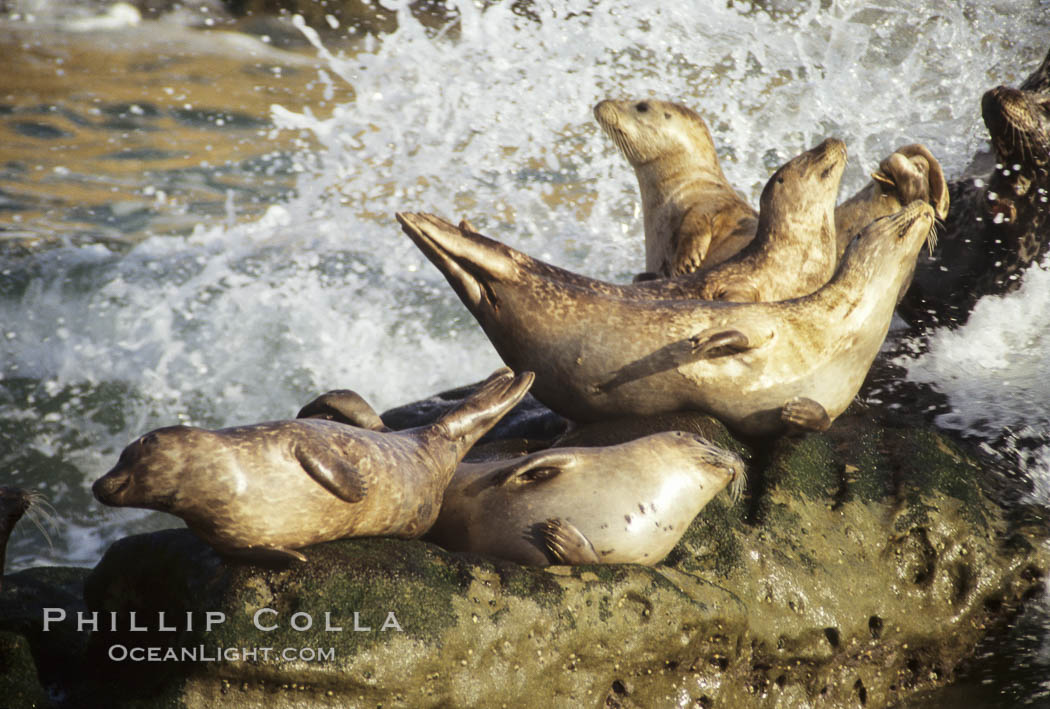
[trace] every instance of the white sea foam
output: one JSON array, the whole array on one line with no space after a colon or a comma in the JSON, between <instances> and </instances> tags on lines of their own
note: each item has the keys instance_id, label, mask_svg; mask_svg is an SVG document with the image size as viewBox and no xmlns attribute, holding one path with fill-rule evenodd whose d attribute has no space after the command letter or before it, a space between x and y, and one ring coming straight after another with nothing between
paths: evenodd
<instances>
[{"instance_id":1,"label":"white sea foam","mask_svg":"<svg viewBox=\"0 0 1050 709\"><path fill-rule=\"evenodd\" d=\"M932 335L927 353L905 361L910 379L929 384L948 396L951 411L938 416L938 424L969 434L994 440L999 438L1001 450L1023 464L1025 473L1032 483L1032 499L1043 504L1050 503L1050 381L1050 362L1046 355L1050 348L1050 272L1039 266L1028 269L1018 290L1005 295L985 297L978 302L965 326L955 330L941 329Z\"/></svg>"},{"instance_id":2,"label":"white sea foam","mask_svg":"<svg viewBox=\"0 0 1050 709\"><path fill-rule=\"evenodd\" d=\"M9 384L21 377L35 383L26 400L12 394L0 398L0 419L29 429L18 445L61 470L73 469L71 488L53 501L68 520L56 543L58 560L87 564L107 542L129 531L161 523L137 512L63 511L62 495L84 502L86 487L112 463L121 446L152 427L182 422L215 427L290 416L307 400L330 387L354 388L381 409L483 377L500 363L494 351L444 280L401 233L392 217L397 210L432 211L452 219L468 215L482 231L541 258L590 275L624 281L642 266L641 221L634 174L592 120L591 107L601 98L626 96L671 98L695 107L709 120L729 178L754 202L774 167L831 134L845 139L852 157L842 194L858 189L879 160L900 144L924 141L955 175L982 141L978 99L985 88L1021 79L1045 52L1046 18L982 3L867 2L810 3L793 19L704 1L656 7L624 1L532 3L539 21L514 14L508 2L479 11L472 2L459 2L460 26L435 33L401 10L398 30L351 56L330 56L318 42L324 65L317 81L353 85L354 101L301 112L272 108L278 129L304 131L317 148L299 155L297 195L253 223L233 224L228 215L200 225L189 237L154 237L118 254L98 246L54 250L9 267L28 284L14 296L0 298L0 373ZM999 418L1038 407L1038 393L1027 403L1010 403ZM29 545L16 546L12 560L38 560ZM992 372L988 377L1020 381L1022 373ZM3 462L29 460L23 452L10 451Z\"/></svg>"}]
</instances>

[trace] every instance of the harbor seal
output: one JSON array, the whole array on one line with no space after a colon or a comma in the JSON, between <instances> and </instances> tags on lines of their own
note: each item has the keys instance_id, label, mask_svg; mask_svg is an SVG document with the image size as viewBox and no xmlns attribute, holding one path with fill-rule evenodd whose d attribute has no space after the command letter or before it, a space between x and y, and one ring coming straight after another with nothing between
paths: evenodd
<instances>
[{"instance_id":1,"label":"harbor seal","mask_svg":"<svg viewBox=\"0 0 1050 709\"><path fill-rule=\"evenodd\" d=\"M596 121L619 148L634 169L640 187L645 233L645 265L647 273L642 278L676 276L724 261L738 252L753 239L757 225L757 214L728 182L721 168L710 132L702 117L694 111L676 103L648 99L644 100L604 100L593 108Z\"/></svg>"},{"instance_id":2,"label":"harbor seal","mask_svg":"<svg viewBox=\"0 0 1050 709\"><path fill-rule=\"evenodd\" d=\"M37 492L11 486L0 486L0 590L2 590L7 546L10 536L18 522L28 513L33 522L50 543L50 539L40 521L34 515L38 510L46 518L47 514L43 511L42 507L48 507L43 495Z\"/></svg>"},{"instance_id":3,"label":"harbor seal","mask_svg":"<svg viewBox=\"0 0 1050 709\"><path fill-rule=\"evenodd\" d=\"M829 138L785 163L768 179L761 196L757 231L753 240L739 253L720 264L674 278L636 283L635 288L651 297L689 298L738 302L778 301L809 294L821 287L831 278L839 259L836 249L835 204L847 156L845 144L840 140Z\"/></svg>"},{"instance_id":4,"label":"harbor seal","mask_svg":"<svg viewBox=\"0 0 1050 709\"><path fill-rule=\"evenodd\" d=\"M954 327L964 324L977 300L986 295L1007 293L1019 287L1025 269L1045 255L1050 241L1050 56L1049 52L1040 66L1017 88L999 86L984 93L981 103L982 118L989 133L996 167L976 178L971 175L949 182L952 207L934 253L918 260L913 284L900 305L901 316L918 332L940 325Z\"/></svg>"},{"instance_id":5,"label":"harbor seal","mask_svg":"<svg viewBox=\"0 0 1050 709\"><path fill-rule=\"evenodd\" d=\"M296 548L343 537L383 535L407 538L419 537L434 523L444 490L466 451L524 395L534 379L531 372L516 375L503 368L492 375L472 396L431 425L400 432L379 432L319 419L279 421L212 431L184 426L165 427L144 435L124 449L116 466L93 484L94 495L102 504L150 508L174 514L220 553L270 561L307 560Z\"/></svg>"},{"instance_id":6,"label":"harbor seal","mask_svg":"<svg viewBox=\"0 0 1050 709\"><path fill-rule=\"evenodd\" d=\"M553 448L513 459L484 464L461 464L445 493L438 519L426 538L451 551L469 551L529 565L601 563L625 563L656 564L668 554L703 507L721 490L730 485L732 499L737 500L745 483L745 465L739 456L714 445L697 434L668 430L614 446Z\"/></svg>"},{"instance_id":7,"label":"harbor seal","mask_svg":"<svg viewBox=\"0 0 1050 709\"><path fill-rule=\"evenodd\" d=\"M824 431L853 399L886 335L897 298L922 244L933 234L933 209L926 202L915 202L897 214L873 222L856 238L830 282L809 296L781 302L735 303L641 298L631 286L617 286L570 273L430 215L398 213L397 218L405 232L444 275L482 327L505 363L536 372L533 395L559 414L580 422L680 410L709 412L741 434L755 436L780 433L790 426Z\"/></svg>"}]
</instances>

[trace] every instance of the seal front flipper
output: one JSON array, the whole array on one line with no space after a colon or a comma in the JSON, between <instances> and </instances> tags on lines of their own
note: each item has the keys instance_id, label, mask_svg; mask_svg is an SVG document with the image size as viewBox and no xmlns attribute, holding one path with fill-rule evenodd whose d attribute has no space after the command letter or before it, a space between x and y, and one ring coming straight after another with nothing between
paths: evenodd
<instances>
[{"instance_id":1,"label":"seal front flipper","mask_svg":"<svg viewBox=\"0 0 1050 709\"><path fill-rule=\"evenodd\" d=\"M830 416L822 405L811 399L804 397L795 397L787 402L781 410L781 420L790 427L798 430L824 432L831 426Z\"/></svg>"},{"instance_id":2,"label":"seal front flipper","mask_svg":"<svg viewBox=\"0 0 1050 709\"><path fill-rule=\"evenodd\" d=\"M308 448L301 444L296 444L294 451L294 455L305 471L317 482L330 492L341 499L352 503L359 502L365 498L367 486L358 469L326 448Z\"/></svg>"},{"instance_id":3,"label":"seal front flipper","mask_svg":"<svg viewBox=\"0 0 1050 709\"><path fill-rule=\"evenodd\" d=\"M558 564L593 564L600 563L600 559L591 542L571 523L562 519L549 519L539 527L539 533L543 540L545 547Z\"/></svg>"},{"instance_id":4,"label":"seal front flipper","mask_svg":"<svg viewBox=\"0 0 1050 709\"><path fill-rule=\"evenodd\" d=\"M652 375L705 359L712 359L742 352L754 347L747 335L738 330L713 328L676 342L671 343L651 353L620 368L594 387L596 392L607 392L630 382L639 380Z\"/></svg>"},{"instance_id":5,"label":"seal front flipper","mask_svg":"<svg viewBox=\"0 0 1050 709\"><path fill-rule=\"evenodd\" d=\"M668 347L674 347L675 366L679 366L703 359L710 359L742 352L752 348L748 337L743 332L733 329L711 331L707 330Z\"/></svg>"},{"instance_id":6,"label":"seal front flipper","mask_svg":"<svg viewBox=\"0 0 1050 709\"><path fill-rule=\"evenodd\" d=\"M672 236L674 244L671 264L669 270L672 276L677 276L694 272L702 266L708 254L712 240L711 217L696 210L690 210L685 216L681 224Z\"/></svg>"}]
</instances>

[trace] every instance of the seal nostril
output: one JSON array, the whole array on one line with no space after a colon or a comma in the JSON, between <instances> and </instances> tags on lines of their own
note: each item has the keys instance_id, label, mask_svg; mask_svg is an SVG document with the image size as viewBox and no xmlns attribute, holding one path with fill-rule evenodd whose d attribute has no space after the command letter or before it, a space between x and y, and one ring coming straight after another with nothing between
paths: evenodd
<instances>
[{"instance_id":1,"label":"seal nostril","mask_svg":"<svg viewBox=\"0 0 1050 709\"><path fill-rule=\"evenodd\" d=\"M636 104L635 108L638 112L643 113L648 112L649 108L650 108L648 103L643 101Z\"/></svg>"}]
</instances>

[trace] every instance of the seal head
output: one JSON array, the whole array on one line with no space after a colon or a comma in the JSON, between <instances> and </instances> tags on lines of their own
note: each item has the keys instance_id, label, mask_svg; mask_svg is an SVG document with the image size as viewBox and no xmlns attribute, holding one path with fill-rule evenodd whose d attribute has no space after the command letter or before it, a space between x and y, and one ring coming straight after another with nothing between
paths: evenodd
<instances>
[{"instance_id":1,"label":"seal head","mask_svg":"<svg viewBox=\"0 0 1050 709\"><path fill-rule=\"evenodd\" d=\"M756 213L729 183L723 173L709 129L700 115L687 107L671 102L646 99L642 100L604 100L594 107L595 118L604 131L620 149L635 171L640 190L645 228L646 277L662 277L679 275L722 262L739 251L753 238L756 227Z\"/></svg>"}]
</instances>

